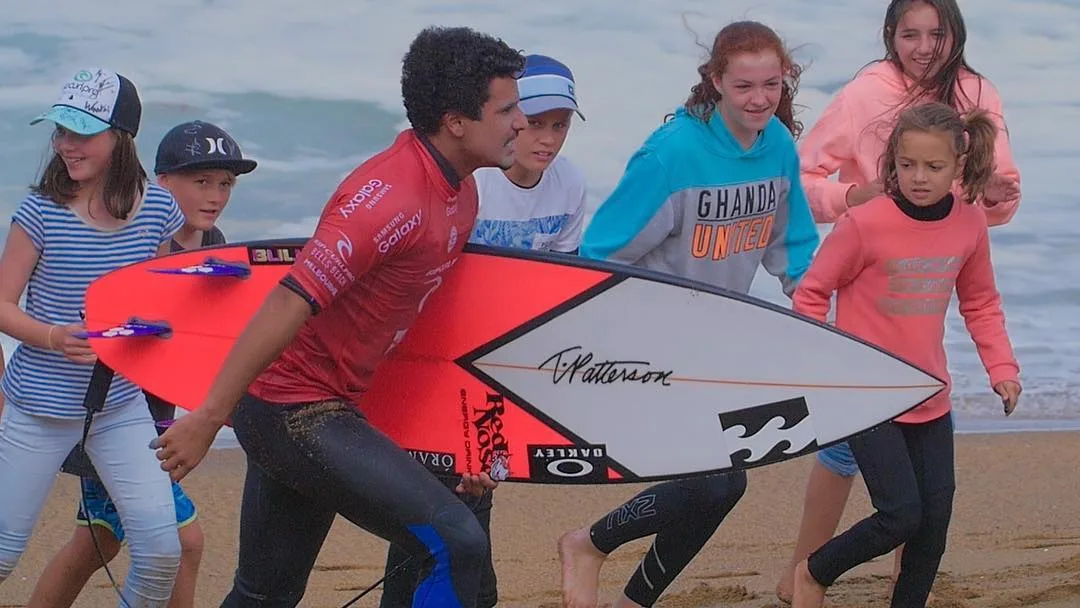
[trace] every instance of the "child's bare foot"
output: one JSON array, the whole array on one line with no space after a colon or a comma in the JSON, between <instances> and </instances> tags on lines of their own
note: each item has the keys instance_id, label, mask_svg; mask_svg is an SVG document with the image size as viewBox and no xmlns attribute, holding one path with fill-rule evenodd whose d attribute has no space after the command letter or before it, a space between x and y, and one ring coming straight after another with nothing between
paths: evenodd
<instances>
[{"instance_id":1,"label":"child's bare foot","mask_svg":"<svg viewBox=\"0 0 1080 608\"><path fill-rule=\"evenodd\" d=\"M792 608L822 608L825 598L826 588L816 581L808 569L807 561L803 560L796 567L794 576Z\"/></svg>"},{"instance_id":2,"label":"child's bare foot","mask_svg":"<svg viewBox=\"0 0 1080 608\"><path fill-rule=\"evenodd\" d=\"M794 565L788 565L783 571L780 578L775 587L775 595L780 602L791 605L793 597L793 591Z\"/></svg>"},{"instance_id":3,"label":"child's bare foot","mask_svg":"<svg viewBox=\"0 0 1080 608\"><path fill-rule=\"evenodd\" d=\"M607 557L592 544L588 527L565 533L558 542L558 551L561 564L561 585L564 608L596 608L598 601L599 573Z\"/></svg>"}]
</instances>

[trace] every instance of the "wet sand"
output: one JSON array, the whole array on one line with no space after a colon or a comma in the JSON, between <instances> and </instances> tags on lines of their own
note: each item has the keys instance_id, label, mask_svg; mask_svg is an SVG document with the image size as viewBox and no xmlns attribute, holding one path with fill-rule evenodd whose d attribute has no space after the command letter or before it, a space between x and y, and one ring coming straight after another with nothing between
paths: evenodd
<instances>
[{"instance_id":1,"label":"wet sand","mask_svg":"<svg viewBox=\"0 0 1080 608\"><path fill-rule=\"evenodd\" d=\"M939 608L1009 608L1013 607L1074 608L1080 606L1080 432L963 436L957 437L957 494L949 545L935 589ZM772 591L776 577L792 551L810 457L751 471L748 493L702 552L657 605L669 608L779 608ZM555 549L557 537L564 531L590 522L642 487L638 485L591 487L506 485L496 490L492 539L503 607L559 608L559 566ZM240 498L245 463L240 450L216 450L183 484L198 506L207 543L200 573L197 606L218 606L230 587L236 561ZM338 519L319 557L301 606L336 608L381 577L386 543ZM41 569L52 554L70 537L78 490L76 479L60 474L28 550L14 575L0 589L0 608L23 606ZM891 554L847 573L828 594L833 608L887 606ZM601 606L611 603L649 545L644 539L615 551L602 572ZM117 602L104 573L96 574L75 606L112 606ZM842 527L869 513L869 502L861 482L857 482ZM359 608L378 606L378 589L354 604ZM128 560L123 552L111 568L118 579L126 571Z\"/></svg>"}]
</instances>

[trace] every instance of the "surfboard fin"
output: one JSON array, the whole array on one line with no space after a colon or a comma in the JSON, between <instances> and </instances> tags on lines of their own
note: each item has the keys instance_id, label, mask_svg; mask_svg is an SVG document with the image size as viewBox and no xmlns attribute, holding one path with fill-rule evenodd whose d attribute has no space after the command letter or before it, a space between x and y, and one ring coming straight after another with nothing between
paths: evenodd
<instances>
[{"instance_id":1,"label":"surfboard fin","mask_svg":"<svg viewBox=\"0 0 1080 608\"><path fill-rule=\"evenodd\" d=\"M81 339L96 338L122 338L152 336L167 338L171 337L172 333L171 325L164 321L149 321L132 318L126 323L101 330L77 332L74 336Z\"/></svg>"},{"instance_id":2,"label":"surfboard fin","mask_svg":"<svg viewBox=\"0 0 1080 608\"><path fill-rule=\"evenodd\" d=\"M246 279L251 275L251 269L246 263L225 261L209 256L203 263L179 268L164 268L150 269L150 272L166 274L172 274L202 276L225 276Z\"/></svg>"}]
</instances>

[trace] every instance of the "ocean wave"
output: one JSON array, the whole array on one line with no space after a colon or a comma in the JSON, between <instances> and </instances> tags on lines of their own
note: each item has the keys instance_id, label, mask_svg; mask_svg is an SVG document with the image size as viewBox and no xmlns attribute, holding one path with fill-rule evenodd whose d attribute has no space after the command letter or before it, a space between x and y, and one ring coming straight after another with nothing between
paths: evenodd
<instances>
[{"instance_id":1,"label":"ocean wave","mask_svg":"<svg viewBox=\"0 0 1080 608\"><path fill-rule=\"evenodd\" d=\"M717 3L699 0L674 6L664 0L644 0L631 10L615 0L580 3L567 0L544 3L509 20L496 2L434 3L427 0L403 0L390 5L371 2L297 3L287 0L237 0L229 3L182 1L146 3L136 0L115 0L108 11L85 11L81 0L52 0L48 20L41 17L39 2L20 0L7 3L5 19L17 35L33 34L61 40L61 60L38 71L32 84L52 86L87 58L127 73L147 92L169 87L217 94L257 92L324 100L368 100L400 116L400 59L417 30L430 24L467 25L502 36L517 48L554 54L568 61L578 77L578 92L590 122L575 128L566 152L588 160L591 178L611 187L632 151L672 107L684 99L703 51L695 44L695 34L707 44L717 28L736 18L760 19L775 27L810 66L803 77L807 90L846 81L867 61L880 56L881 6L859 0L835 0L824 20L820 3L744 0ZM1021 0L988 0L964 6L969 29L968 58L998 84L1007 103L1040 108L1080 101L1080 87L1073 77L1080 66L1080 50L1072 36L1080 24L1080 8L1073 5L1028 2ZM1023 150L1074 150L1071 137L1050 112L1033 111L1009 114L1016 147ZM809 95L798 102L810 106L810 117L827 102L828 95ZM229 46L227 62L222 60L222 41L245 40ZM26 103L32 99L26 90L14 94ZM16 68L24 60L6 50ZM1046 95L1045 82L1055 82L1052 96ZM169 23L169 28L147 28L148 23ZM694 31L684 27L684 14Z\"/></svg>"}]
</instances>

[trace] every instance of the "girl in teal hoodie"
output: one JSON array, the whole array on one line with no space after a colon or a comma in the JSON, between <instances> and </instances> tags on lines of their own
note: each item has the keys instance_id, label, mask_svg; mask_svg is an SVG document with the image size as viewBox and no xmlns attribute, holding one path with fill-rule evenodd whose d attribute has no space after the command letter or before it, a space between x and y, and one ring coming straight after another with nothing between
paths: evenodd
<instances>
[{"instance_id":1,"label":"girl in teal hoodie","mask_svg":"<svg viewBox=\"0 0 1080 608\"><path fill-rule=\"evenodd\" d=\"M621 181L596 213L586 231L580 251L583 256L630 264L747 294L759 265L778 278L789 297L808 266L820 240L801 183L795 142L802 126L794 120L792 106L800 72L774 31L758 22L738 22L724 27L716 37L709 60L697 70L701 78L684 106L650 136L631 158ZM655 534L654 542L613 607L651 606L709 539L746 490L744 471L665 482L648 488L591 525L565 534L559 541L564 607L596 608L600 568L609 553L629 541Z\"/></svg>"}]
</instances>

